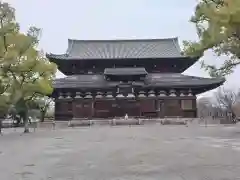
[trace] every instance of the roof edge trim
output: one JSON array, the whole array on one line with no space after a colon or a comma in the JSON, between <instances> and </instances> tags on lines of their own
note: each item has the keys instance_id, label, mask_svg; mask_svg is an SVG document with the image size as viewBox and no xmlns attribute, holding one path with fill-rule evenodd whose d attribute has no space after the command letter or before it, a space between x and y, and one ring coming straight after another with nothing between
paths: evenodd
<instances>
[{"instance_id":1,"label":"roof edge trim","mask_svg":"<svg viewBox=\"0 0 240 180\"><path fill-rule=\"evenodd\" d=\"M120 39L122 38L116 39L91 39L93 40L89 39L85 39L81 40L79 39L75 39L69 38L68 40L68 44L70 44L74 42L107 42L122 41L128 42L135 41L135 42L138 41L160 41L167 40L172 41L170 40L175 41L177 40L178 42L178 37L172 37L170 38L143 38L129 39L131 38L127 39L128 38L124 39Z\"/></svg>"}]
</instances>

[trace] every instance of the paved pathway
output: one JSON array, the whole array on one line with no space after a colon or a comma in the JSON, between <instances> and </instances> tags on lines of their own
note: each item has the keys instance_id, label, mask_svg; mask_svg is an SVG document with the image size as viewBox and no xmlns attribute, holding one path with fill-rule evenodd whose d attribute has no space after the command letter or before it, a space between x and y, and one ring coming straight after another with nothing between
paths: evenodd
<instances>
[{"instance_id":1,"label":"paved pathway","mask_svg":"<svg viewBox=\"0 0 240 180\"><path fill-rule=\"evenodd\" d=\"M73 128L52 130L46 130L42 129L34 133L23 135L10 129L5 132L4 136L0 136L0 179L3 180L124 180L187 180L231 180L240 179L240 127L227 127L219 126L206 128L197 126L183 127L185 126L174 126L146 125L144 126L121 126L111 127L105 126L99 127Z\"/></svg>"}]
</instances>

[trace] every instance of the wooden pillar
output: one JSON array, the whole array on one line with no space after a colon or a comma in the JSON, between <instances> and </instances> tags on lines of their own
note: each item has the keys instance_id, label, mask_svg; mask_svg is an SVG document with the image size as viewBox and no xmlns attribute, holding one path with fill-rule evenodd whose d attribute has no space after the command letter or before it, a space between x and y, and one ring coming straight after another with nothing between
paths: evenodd
<instances>
[{"instance_id":1,"label":"wooden pillar","mask_svg":"<svg viewBox=\"0 0 240 180\"><path fill-rule=\"evenodd\" d=\"M75 99L73 99L72 102L72 113L73 119L76 118L75 110L76 111L75 109L76 105L75 103Z\"/></svg>"},{"instance_id":2,"label":"wooden pillar","mask_svg":"<svg viewBox=\"0 0 240 180\"><path fill-rule=\"evenodd\" d=\"M160 118L164 118L165 116L165 109L164 100L161 100L159 101L160 105Z\"/></svg>"},{"instance_id":3,"label":"wooden pillar","mask_svg":"<svg viewBox=\"0 0 240 180\"><path fill-rule=\"evenodd\" d=\"M95 113L95 101L96 100L92 99L91 106L91 118L93 118Z\"/></svg>"},{"instance_id":4,"label":"wooden pillar","mask_svg":"<svg viewBox=\"0 0 240 180\"><path fill-rule=\"evenodd\" d=\"M155 102L156 102L156 107L157 117L160 117L161 115L161 101L157 99Z\"/></svg>"},{"instance_id":5,"label":"wooden pillar","mask_svg":"<svg viewBox=\"0 0 240 180\"><path fill-rule=\"evenodd\" d=\"M194 118L198 117L197 116L197 108L196 97L194 97L192 101L192 103L194 111Z\"/></svg>"},{"instance_id":6,"label":"wooden pillar","mask_svg":"<svg viewBox=\"0 0 240 180\"><path fill-rule=\"evenodd\" d=\"M69 115L69 119L72 119L73 117L73 107L72 103L73 105L73 100L71 99L70 98L67 102L68 111Z\"/></svg>"},{"instance_id":7,"label":"wooden pillar","mask_svg":"<svg viewBox=\"0 0 240 180\"><path fill-rule=\"evenodd\" d=\"M139 106L140 104L139 111L140 114L139 114L141 118L143 115L143 100L139 99L138 102L139 100Z\"/></svg>"}]
</instances>

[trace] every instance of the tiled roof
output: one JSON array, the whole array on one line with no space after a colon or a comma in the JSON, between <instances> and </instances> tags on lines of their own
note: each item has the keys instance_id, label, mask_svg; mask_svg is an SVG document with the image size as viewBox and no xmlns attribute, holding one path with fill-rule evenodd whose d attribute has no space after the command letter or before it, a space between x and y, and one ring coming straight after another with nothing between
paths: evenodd
<instances>
[{"instance_id":1,"label":"tiled roof","mask_svg":"<svg viewBox=\"0 0 240 180\"><path fill-rule=\"evenodd\" d=\"M47 54L48 58L57 59L120 59L125 58L123 59L142 58L170 58L183 57L179 46L177 38L170 38L166 39L145 39L123 40L78 40L68 39L68 48L66 54L61 55L51 54Z\"/></svg>"},{"instance_id":2,"label":"tiled roof","mask_svg":"<svg viewBox=\"0 0 240 180\"><path fill-rule=\"evenodd\" d=\"M162 87L170 88L179 87L201 87L213 85L214 85L218 86L224 83L225 79L213 78L205 78L189 76L176 73L164 73L160 74L148 74L145 79L144 82L144 87L157 87L161 88ZM105 80L104 75L99 75L90 74L86 75L78 75L70 76L65 78L57 79L54 82L54 88L80 88L78 89L84 88L82 89L91 88L106 88L115 87L120 84L118 83L120 82L109 81Z\"/></svg>"},{"instance_id":3,"label":"tiled roof","mask_svg":"<svg viewBox=\"0 0 240 180\"><path fill-rule=\"evenodd\" d=\"M146 75L148 74L145 68L135 67L131 68L105 68L104 73L106 75Z\"/></svg>"}]
</instances>

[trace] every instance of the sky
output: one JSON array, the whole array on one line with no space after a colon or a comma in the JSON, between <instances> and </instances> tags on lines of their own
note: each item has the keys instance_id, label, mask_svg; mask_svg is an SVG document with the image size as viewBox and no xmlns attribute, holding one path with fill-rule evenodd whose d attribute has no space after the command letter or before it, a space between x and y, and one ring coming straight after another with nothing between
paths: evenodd
<instances>
[{"instance_id":1,"label":"sky","mask_svg":"<svg viewBox=\"0 0 240 180\"><path fill-rule=\"evenodd\" d=\"M36 26L42 29L42 34L40 44L40 48L47 53L52 53L61 54L66 52L68 38L79 39L105 39L162 38L179 37L180 46L183 40L196 40L197 37L194 25L189 22L191 15L193 15L195 6L198 0L186 0L182 1L178 0L103 0L70 0L66 1L54 0L4 0L10 3L16 10L16 16L17 20L20 24L22 31L26 31L31 26ZM183 73L188 75L208 77L208 73L200 68L200 63L197 63ZM240 74L240 68L237 68L234 73L227 78L226 87L238 88L240 84L237 78ZM219 64L223 58L219 58L209 52L202 58L209 64ZM58 72L56 77L63 77L62 73Z\"/></svg>"}]
</instances>

